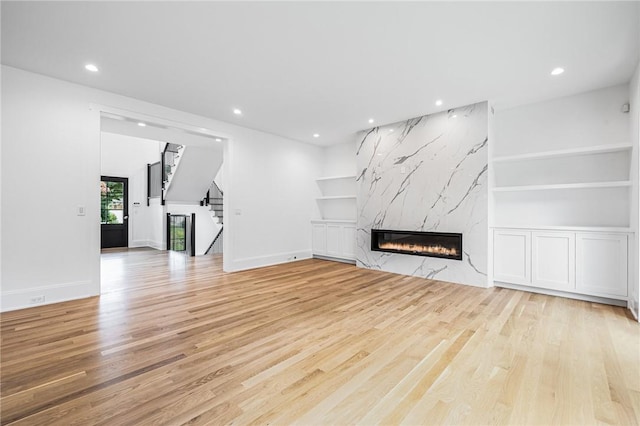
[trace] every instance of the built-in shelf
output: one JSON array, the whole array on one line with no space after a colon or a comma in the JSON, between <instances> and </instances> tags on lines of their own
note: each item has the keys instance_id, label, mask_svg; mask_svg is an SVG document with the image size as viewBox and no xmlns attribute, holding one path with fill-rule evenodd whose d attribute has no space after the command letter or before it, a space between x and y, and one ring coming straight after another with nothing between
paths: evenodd
<instances>
[{"instance_id":1,"label":"built-in shelf","mask_svg":"<svg viewBox=\"0 0 640 426\"><path fill-rule=\"evenodd\" d=\"M357 177L354 175L339 175L341 176L337 176L321 177L316 179L316 181L328 181L333 180L350 179L354 179Z\"/></svg>"},{"instance_id":2,"label":"built-in shelf","mask_svg":"<svg viewBox=\"0 0 640 426\"><path fill-rule=\"evenodd\" d=\"M354 224L355 226L356 220L352 219L314 219L310 221L312 222L310 223L337 223Z\"/></svg>"},{"instance_id":3,"label":"built-in shelf","mask_svg":"<svg viewBox=\"0 0 640 426\"><path fill-rule=\"evenodd\" d=\"M495 192L515 192L526 191L549 190L579 189L594 188L604 188L627 187L631 186L631 181L613 181L611 182L596 182L582 183L560 184L535 185L513 186L494 187L492 190Z\"/></svg>"},{"instance_id":4,"label":"built-in shelf","mask_svg":"<svg viewBox=\"0 0 640 426\"><path fill-rule=\"evenodd\" d=\"M331 176L325 176L316 179L316 183L320 191L317 198L317 205L320 215L320 219L328 222L316 222L316 224L334 222L341 223L341 225L355 227L356 209L356 175L335 175Z\"/></svg>"},{"instance_id":5,"label":"built-in shelf","mask_svg":"<svg viewBox=\"0 0 640 426\"><path fill-rule=\"evenodd\" d=\"M499 226L491 226L490 229L516 229L539 230L564 231L591 232L599 232L622 233L634 233L633 229L629 227L598 226L524 226L519 225L511 226L505 226L501 225Z\"/></svg>"},{"instance_id":6,"label":"built-in shelf","mask_svg":"<svg viewBox=\"0 0 640 426\"><path fill-rule=\"evenodd\" d=\"M492 160L493 163L510 162L562 157L584 155L610 153L631 150L632 146L631 144L608 144L589 147L584 147L551 151L508 156L497 157Z\"/></svg>"},{"instance_id":7,"label":"built-in shelf","mask_svg":"<svg viewBox=\"0 0 640 426\"><path fill-rule=\"evenodd\" d=\"M356 199L356 195L338 195L334 196L329 196L317 197L316 200L329 200L348 199Z\"/></svg>"}]
</instances>

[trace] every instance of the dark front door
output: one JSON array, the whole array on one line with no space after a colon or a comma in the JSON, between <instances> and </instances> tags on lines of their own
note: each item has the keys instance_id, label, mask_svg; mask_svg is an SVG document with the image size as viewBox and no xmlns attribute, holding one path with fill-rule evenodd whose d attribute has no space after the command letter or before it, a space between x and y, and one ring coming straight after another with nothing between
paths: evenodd
<instances>
[{"instance_id":1,"label":"dark front door","mask_svg":"<svg viewBox=\"0 0 640 426\"><path fill-rule=\"evenodd\" d=\"M128 179L119 177L102 176L100 185L101 197L101 248L122 247L128 247Z\"/></svg>"}]
</instances>

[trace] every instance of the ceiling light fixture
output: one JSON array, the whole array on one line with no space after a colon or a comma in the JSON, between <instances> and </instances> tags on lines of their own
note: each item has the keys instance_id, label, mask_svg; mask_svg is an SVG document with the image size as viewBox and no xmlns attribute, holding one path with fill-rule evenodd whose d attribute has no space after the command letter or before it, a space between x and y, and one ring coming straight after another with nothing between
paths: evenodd
<instances>
[{"instance_id":1,"label":"ceiling light fixture","mask_svg":"<svg viewBox=\"0 0 640 426\"><path fill-rule=\"evenodd\" d=\"M141 127L146 127L146 123L142 122L138 122L137 125Z\"/></svg>"},{"instance_id":2,"label":"ceiling light fixture","mask_svg":"<svg viewBox=\"0 0 640 426\"><path fill-rule=\"evenodd\" d=\"M451 117L453 118L457 118L457 115L455 114Z\"/></svg>"},{"instance_id":3,"label":"ceiling light fixture","mask_svg":"<svg viewBox=\"0 0 640 426\"><path fill-rule=\"evenodd\" d=\"M372 118L371 117L368 121L369 125L370 124L374 123L374 119Z\"/></svg>"},{"instance_id":4,"label":"ceiling light fixture","mask_svg":"<svg viewBox=\"0 0 640 426\"><path fill-rule=\"evenodd\" d=\"M318 138L321 136L317 133L314 133L313 136L314 138Z\"/></svg>"},{"instance_id":5,"label":"ceiling light fixture","mask_svg":"<svg viewBox=\"0 0 640 426\"><path fill-rule=\"evenodd\" d=\"M242 111L240 109L236 108L234 108L233 111L234 114L237 115L242 115Z\"/></svg>"},{"instance_id":6,"label":"ceiling light fixture","mask_svg":"<svg viewBox=\"0 0 640 426\"><path fill-rule=\"evenodd\" d=\"M557 67L553 69L550 74L554 76L560 75L560 74L564 73L565 69L561 67Z\"/></svg>"},{"instance_id":7,"label":"ceiling light fixture","mask_svg":"<svg viewBox=\"0 0 640 426\"><path fill-rule=\"evenodd\" d=\"M86 66L85 64L85 69L92 72L98 72L99 70L97 66L93 64L87 64Z\"/></svg>"},{"instance_id":8,"label":"ceiling light fixture","mask_svg":"<svg viewBox=\"0 0 640 426\"><path fill-rule=\"evenodd\" d=\"M220 138L216 138L215 140L216 142L220 142L223 140Z\"/></svg>"},{"instance_id":9,"label":"ceiling light fixture","mask_svg":"<svg viewBox=\"0 0 640 426\"><path fill-rule=\"evenodd\" d=\"M389 129L389 132L394 132L394 129Z\"/></svg>"},{"instance_id":10,"label":"ceiling light fixture","mask_svg":"<svg viewBox=\"0 0 640 426\"><path fill-rule=\"evenodd\" d=\"M441 106L443 103L443 101L439 99L435 101L435 105L437 106Z\"/></svg>"}]
</instances>

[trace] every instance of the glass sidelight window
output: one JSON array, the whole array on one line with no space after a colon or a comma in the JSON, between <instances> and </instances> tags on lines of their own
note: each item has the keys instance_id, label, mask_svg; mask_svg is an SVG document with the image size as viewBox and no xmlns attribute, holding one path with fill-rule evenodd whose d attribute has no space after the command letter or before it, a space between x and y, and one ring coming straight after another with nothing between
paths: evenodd
<instances>
[{"instance_id":1,"label":"glass sidelight window","mask_svg":"<svg viewBox=\"0 0 640 426\"><path fill-rule=\"evenodd\" d=\"M101 199L101 224L122 224L124 221L124 182L108 181L100 181Z\"/></svg>"}]
</instances>

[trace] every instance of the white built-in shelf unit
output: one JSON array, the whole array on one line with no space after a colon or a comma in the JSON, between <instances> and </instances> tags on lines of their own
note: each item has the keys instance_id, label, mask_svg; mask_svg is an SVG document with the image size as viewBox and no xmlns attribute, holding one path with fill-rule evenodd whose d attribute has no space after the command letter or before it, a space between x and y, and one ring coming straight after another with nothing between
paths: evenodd
<instances>
[{"instance_id":1,"label":"white built-in shelf unit","mask_svg":"<svg viewBox=\"0 0 640 426\"><path fill-rule=\"evenodd\" d=\"M514 162L547 158L552 158L567 157L579 155L599 154L623 151L628 151L632 149L632 144L610 144L608 145L600 145L596 146L575 148L524 154L508 156L497 157L492 160L493 163Z\"/></svg>"},{"instance_id":2,"label":"white built-in shelf unit","mask_svg":"<svg viewBox=\"0 0 640 426\"><path fill-rule=\"evenodd\" d=\"M338 195L334 196L325 196L315 198L318 200L331 200L350 199L354 199L357 197L354 195Z\"/></svg>"},{"instance_id":3,"label":"white built-in shelf unit","mask_svg":"<svg viewBox=\"0 0 640 426\"><path fill-rule=\"evenodd\" d=\"M493 188L494 193L495 192L531 191L540 190L551 190L593 188L604 188L623 187L627 187L631 185L631 181L613 181L609 182L588 182L582 183L560 184L536 185L511 186L497 187Z\"/></svg>"},{"instance_id":4,"label":"white built-in shelf unit","mask_svg":"<svg viewBox=\"0 0 640 426\"><path fill-rule=\"evenodd\" d=\"M625 143L578 147L505 156L498 156L492 159L493 176L494 218L493 223L495 227L511 227L578 228L585 230L629 229L630 199L630 189L632 185L630 170L632 145Z\"/></svg>"},{"instance_id":5,"label":"white built-in shelf unit","mask_svg":"<svg viewBox=\"0 0 640 426\"><path fill-rule=\"evenodd\" d=\"M355 222L356 212L356 175L337 175L317 178L316 181L321 191L321 196L316 198L321 214L321 220L329 220Z\"/></svg>"},{"instance_id":6,"label":"white built-in shelf unit","mask_svg":"<svg viewBox=\"0 0 640 426\"><path fill-rule=\"evenodd\" d=\"M344 180L355 180L356 176L354 175L340 175L342 176L337 176L321 177L316 179L316 181L321 182L325 181Z\"/></svg>"}]
</instances>

